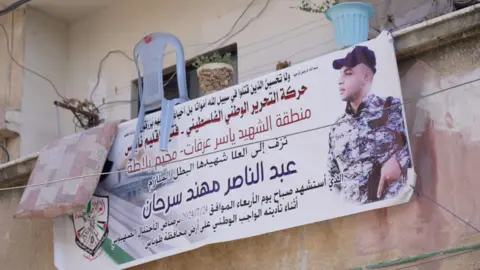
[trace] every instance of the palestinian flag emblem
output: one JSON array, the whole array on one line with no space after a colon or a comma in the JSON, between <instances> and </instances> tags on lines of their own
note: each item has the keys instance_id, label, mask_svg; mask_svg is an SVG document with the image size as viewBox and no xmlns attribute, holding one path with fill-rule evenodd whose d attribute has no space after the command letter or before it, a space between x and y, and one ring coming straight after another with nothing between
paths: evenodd
<instances>
[{"instance_id":1,"label":"palestinian flag emblem","mask_svg":"<svg viewBox=\"0 0 480 270\"><path fill-rule=\"evenodd\" d=\"M93 195L92 198L83 211L75 213L73 216L75 235L75 241L78 247L79 247L91 256L94 257L104 242L108 235L109 200L108 196L103 196Z\"/></svg>"}]
</instances>

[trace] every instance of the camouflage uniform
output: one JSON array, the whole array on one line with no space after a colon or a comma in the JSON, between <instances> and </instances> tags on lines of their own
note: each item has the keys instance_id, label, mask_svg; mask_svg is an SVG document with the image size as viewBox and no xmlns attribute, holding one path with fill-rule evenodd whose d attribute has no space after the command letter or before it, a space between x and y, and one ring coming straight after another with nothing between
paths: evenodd
<instances>
[{"instance_id":1,"label":"camouflage uniform","mask_svg":"<svg viewBox=\"0 0 480 270\"><path fill-rule=\"evenodd\" d=\"M406 171L412 165L404 127L401 103L399 99L392 98L391 105L385 123L375 126L375 122L382 118L384 106L386 100L370 93L364 99L355 114L348 102L344 115L337 121L337 125L332 126L329 135L329 147L326 180L331 189L340 190L343 199L360 204L368 203L367 190L367 181L375 160L381 164L387 161L393 155L400 165L402 173L399 179L386 188L382 199L387 199L396 196L406 183L407 177Z\"/></svg>"}]
</instances>

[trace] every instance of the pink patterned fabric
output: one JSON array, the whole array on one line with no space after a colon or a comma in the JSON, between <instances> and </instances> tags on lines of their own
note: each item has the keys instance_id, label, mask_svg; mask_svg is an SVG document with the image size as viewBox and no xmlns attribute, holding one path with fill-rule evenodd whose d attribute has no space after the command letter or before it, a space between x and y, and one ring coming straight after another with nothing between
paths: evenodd
<instances>
[{"instance_id":1,"label":"pink patterned fabric","mask_svg":"<svg viewBox=\"0 0 480 270\"><path fill-rule=\"evenodd\" d=\"M83 209L91 198L97 186L104 164L117 132L118 121L106 124L56 140L44 147L29 178L28 185L35 185L58 181L59 179L72 178L86 175L88 176L44 185L32 186L25 189L14 217L19 218L50 218L68 215Z\"/></svg>"}]
</instances>

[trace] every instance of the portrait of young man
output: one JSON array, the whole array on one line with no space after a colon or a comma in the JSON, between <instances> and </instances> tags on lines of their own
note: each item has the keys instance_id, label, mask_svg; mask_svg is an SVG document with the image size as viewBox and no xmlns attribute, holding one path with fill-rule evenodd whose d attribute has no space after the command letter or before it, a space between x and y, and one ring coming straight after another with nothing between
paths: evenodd
<instances>
[{"instance_id":1,"label":"portrait of young man","mask_svg":"<svg viewBox=\"0 0 480 270\"><path fill-rule=\"evenodd\" d=\"M332 191L337 191L344 200L358 204L363 204L395 197L407 184L407 169L411 167L411 160L400 99L391 96L383 97L378 96L373 93L371 87L377 71L377 63L375 53L366 46L357 46L344 57L333 61L333 68L339 71L338 90L339 97L345 104L345 109L329 132L329 147L325 179Z\"/></svg>"}]
</instances>

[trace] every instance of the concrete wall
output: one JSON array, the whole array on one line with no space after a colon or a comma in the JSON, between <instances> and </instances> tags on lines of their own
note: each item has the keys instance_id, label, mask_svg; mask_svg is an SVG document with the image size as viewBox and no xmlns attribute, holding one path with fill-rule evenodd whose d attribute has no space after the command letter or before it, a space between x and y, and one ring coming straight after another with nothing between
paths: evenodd
<instances>
[{"instance_id":1,"label":"concrete wall","mask_svg":"<svg viewBox=\"0 0 480 270\"><path fill-rule=\"evenodd\" d=\"M382 29L386 30L393 29L397 30L403 28L416 24L425 20L429 19L451 12L453 9L452 1L448 0L437 0L433 1L429 0L404 0L400 1L384 0L367 0L361 2L369 2L375 9L376 14L370 21L371 30L375 32L374 28L378 30ZM387 16L391 17L393 21L388 20ZM346 0L345 2L351 2L350 0Z\"/></svg>"},{"instance_id":2,"label":"concrete wall","mask_svg":"<svg viewBox=\"0 0 480 270\"><path fill-rule=\"evenodd\" d=\"M24 65L48 78L54 83L61 95L65 95L66 78L68 63L68 24L58 20L44 14L34 9L27 9L26 17L25 38L25 58ZM56 115L56 109L53 104L54 100L62 100L55 92L52 86L47 81L27 71L23 71L23 90L21 102L21 143L20 147L22 156L38 151L45 145L58 137ZM71 123L73 115L68 111L60 108L61 121L60 126L64 126Z\"/></svg>"},{"instance_id":3,"label":"concrete wall","mask_svg":"<svg viewBox=\"0 0 480 270\"><path fill-rule=\"evenodd\" d=\"M8 14L5 16L0 16L0 24L4 26L7 31L8 37L5 36L3 29L0 29L0 105L2 118L4 115L4 109L7 105L11 79L10 80L11 70L11 60L9 55L7 51L7 37L10 44L11 39L10 39L13 22L13 14ZM5 146L7 139L0 136L0 143ZM4 8L3 7L0 3L0 8Z\"/></svg>"},{"instance_id":4,"label":"concrete wall","mask_svg":"<svg viewBox=\"0 0 480 270\"><path fill-rule=\"evenodd\" d=\"M27 72L12 62L8 53L3 30L0 28L0 106L4 109L15 111L19 117L15 119L21 127L20 131L22 138L17 137L8 141L8 147L12 160L36 151L56 136L56 125L54 121L53 100L52 90L44 81ZM52 78L59 88L64 91L65 82L62 74L66 69L68 37L66 24L52 19L34 10L17 9L16 11L0 17L0 23L6 27L13 56L20 63L48 77ZM13 220L12 216L18 206L23 190L0 192L0 237L1 241L0 250L1 269L55 269L53 262L53 244L52 221ZM10 179L12 184L25 183L23 179Z\"/></svg>"},{"instance_id":5,"label":"concrete wall","mask_svg":"<svg viewBox=\"0 0 480 270\"><path fill-rule=\"evenodd\" d=\"M9 191L0 192L0 214L2 217L0 220L0 237L1 241L0 250L0 255L1 269L14 269L23 270L34 269L38 270L51 269L55 269L53 262L53 241L52 224L51 220L45 221L19 220L14 220L12 216L16 209L20 200L23 190Z\"/></svg>"},{"instance_id":6,"label":"concrete wall","mask_svg":"<svg viewBox=\"0 0 480 270\"><path fill-rule=\"evenodd\" d=\"M4 106L6 105L7 96L10 83L10 71L11 61L9 56L7 50L6 38L2 29L0 29L0 93L1 105ZM0 17L0 23L7 29L7 33L11 34L12 18L12 14L8 14ZM0 5L0 9L4 6Z\"/></svg>"},{"instance_id":7,"label":"concrete wall","mask_svg":"<svg viewBox=\"0 0 480 270\"><path fill-rule=\"evenodd\" d=\"M52 102L59 99L51 85L43 79L33 74L14 63L8 53L3 29L0 29L0 105L2 109L14 113L13 123L19 128L20 137L10 139L6 142L12 160L38 151L47 143L58 137L55 107ZM8 34L10 49L17 62L53 81L61 95L65 95L65 91L68 57L68 27L67 23L54 19L33 9L19 9L0 18L0 23L4 25ZM71 125L71 113L60 109L61 121L60 126Z\"/></svg>"},{"instance_id":8,"label":"concrete wall","mask_svg":"<svg viewBox=\"0 0 480 270\"><path fill-rule=\"evenodd\" d=\"M22 71L12 61L7 49L7 41L3 29L0 29L0 106L16 110L20 110ZM14 12L12 12L0 17L0 22L6 29L8 37L8 41L12 54L19 62L23 62L24 52L24 30L25 22L24 9L19 9ZM4 7L0 3L0 8Z\"/></svg>"},{"instance_id":9,"label":"concrete wall","mask_svg":"<svg viewBox=\"0 0 480 270\"><path fill-rule=\"evenodd\" d=\"M131 55L137 42L146 35L152 32L170 32L179 37L185 48L185 54L187 59L215 48L215 46L197 46L200 44L212 42L226 34L246 7L250 1L246 0L232 0L228 1L216 0L193 1L183 0L147 0L141 1L123 0L84 19L73 24L70 31L69 75L68 94L73 97L82 98L88 97L91 90L96 82L99 62L109 51L119 49ZM308 14L289 7L299 4L295 1L279 0L271 0L265 11L243 31L229 40L225 44L237 42L239 54L239 82L244 81L275 70L276 61L289 60L295 63L334 50L333 28L323 15ZM113 54L105 61L99 86L94 96L96 102L101 103L103 97L107 102L113 100L130 100L131 81L137 77L133 62L118 54ZM103 114L110 119L121 118L130 118L130 109L128 102L102 107ZM233 31L236 32L261 11L267 1L255 1ZM167 55L164 66L174 65L174 55Z\"/></svg>"},{"instance_id":10,"label":"concrete wall","mask_svg":"<svg viewBox=\"0 0 480 270\"><path fill-rule=\"evenodd\" d=\"M2 114L7 111L11 111L16 112L20 110L21 104L22 89L23 71L16 65L12 61L7 49L7 42L13 57L22 63L24 55L24 36L25 16L23 8L17 10L0 17L0 22L5 28L7 35L0 28L0 107L2 110ZM20 138L18 137L4 138L0 138L2 144L7 146L11 159L20 158Z\"/></svg>"}]
</instances>

